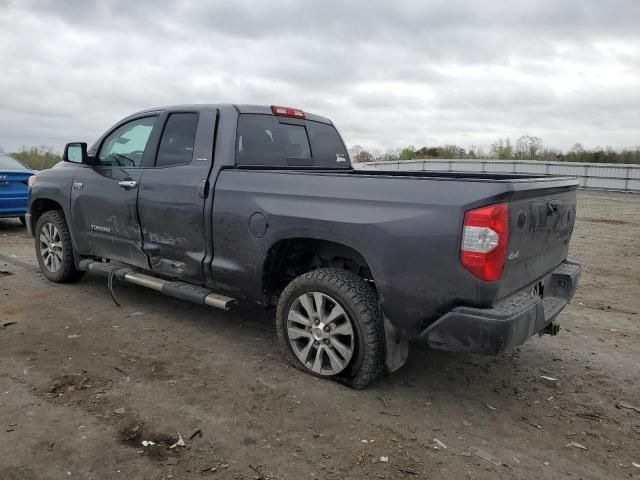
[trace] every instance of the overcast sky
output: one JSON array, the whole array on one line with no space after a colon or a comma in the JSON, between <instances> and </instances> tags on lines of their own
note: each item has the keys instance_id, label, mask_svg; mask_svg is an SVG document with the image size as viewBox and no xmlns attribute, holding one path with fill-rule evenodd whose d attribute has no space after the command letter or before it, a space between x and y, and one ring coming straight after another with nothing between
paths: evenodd
<instances>
[{"instance_id":1,"label":"overcast sky","mask_svg":"<svg viewBox=\"0 0 640 480\"><path fill-rule=\"evenodd\" d=\"M51 145L59 152L67 141L93 141L109 126L127 114L148 107L168 104L229 102L290 105L332 118L348 144L380 149L452 143L487 147L498 137L528 134L542 136L545 146L567 149L577 141L588 147L610 145L616 147L640 145L640 0L415 1L234 1L230 2L170 1L161 7L151 0L86 1L82 0L0 0L0 145L8 151L25 145Z\"/></svg>"}]
</instances>

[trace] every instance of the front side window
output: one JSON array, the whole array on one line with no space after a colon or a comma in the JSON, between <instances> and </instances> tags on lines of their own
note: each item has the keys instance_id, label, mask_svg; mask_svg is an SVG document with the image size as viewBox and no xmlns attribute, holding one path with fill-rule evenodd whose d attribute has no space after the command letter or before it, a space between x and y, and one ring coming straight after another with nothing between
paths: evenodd
<instances>
[{"instance_id":1,"label":"front side window","mask_svg":"<svg viewBox=\"0 0 640 480\"><path fill-rule=\"evenodd\" d=\"M146 147L157 117L153 116L136 119L119 127L106 138L99 153L99 164L106 166L140 167Z\"/></svg>"},{"instance_id":2,"label":"front side window","mask_svg":"<svg viewBox=\"0 0 640 480\"><path fill-rule=\"evenodd\" d=\"M190 163L193 158L195 138L198 121L198 113L176 113L170 115L167 121L160 144L157 156L156 167L163 167Z\"/></svg>"}]
</instances>

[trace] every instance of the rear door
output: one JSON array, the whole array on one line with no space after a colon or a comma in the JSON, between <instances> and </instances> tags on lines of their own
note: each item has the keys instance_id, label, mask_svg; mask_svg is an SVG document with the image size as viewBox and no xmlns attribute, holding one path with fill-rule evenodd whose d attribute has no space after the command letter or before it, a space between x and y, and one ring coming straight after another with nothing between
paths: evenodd
<instances>
[{"instance_id":1,"label":"rear door","mask_svg":"<svg viewBox=\"0 0 640 480\"><path fill-rule=\"evenodd\" d=\"M217 110L213 108L204 108L196 110L169 110L161 117L162 131L153 166L145 171L139 192L138 205L144 253L148 255L151 270L161 275L180 278L195 283L204 283L203 262L206 252L206 240L204 210L205 201L212 188L207 182L213 161L213 152Z\"/></svg>"},{"instance_id":2,"label":"rear door","mask_svg":"<svg viewBox=\"0 0 640 480\"><path fill-rule=\"evenodd\" d=\"M142 248L142 238L137 211L138 192L145 165L150 162L150 147L154 142L153 138L159 115L147 115L130 119L116 127L104 139L100 146L93 165L79 169L74 177L71 195L71 215L75 236L76 248L81 255L103 257L148 269L147 258Z\"/></svg>"}]
</instances>

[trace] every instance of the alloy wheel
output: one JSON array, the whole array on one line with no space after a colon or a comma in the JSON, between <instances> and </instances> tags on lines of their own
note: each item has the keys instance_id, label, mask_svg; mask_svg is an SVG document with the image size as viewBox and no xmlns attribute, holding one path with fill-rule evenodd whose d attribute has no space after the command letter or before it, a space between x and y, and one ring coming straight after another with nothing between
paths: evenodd
<instances>
[{"instance_id":1,"label":"alloy wheel","mask_svg":"<svg viewBox=\"0 0 640 480\"><path fill-rule=\"evenodd\" d=\"M42 227L39 238L39 245L41 257L44 265L47 270L53 273L57 272L60 268L62 264L63 254L63 249L62 240L59 231L53 223L45 223Z\"/></svg>"},{"instance_id":2,"label":"alloy wheel","mask_svg":"<svg viewBox=\"0 0 640 480\"><path fill-rule=\"evenodd\" d=\"M337 300L328 295L321 292L306 292L295 299L288 312L286 326L288 339L293 351L299 360L308 368L316 374L327 376L336 375L345 369L349 364L354 354L356 337L352 321L347 313Z\"/></svg>"}]
</instances>

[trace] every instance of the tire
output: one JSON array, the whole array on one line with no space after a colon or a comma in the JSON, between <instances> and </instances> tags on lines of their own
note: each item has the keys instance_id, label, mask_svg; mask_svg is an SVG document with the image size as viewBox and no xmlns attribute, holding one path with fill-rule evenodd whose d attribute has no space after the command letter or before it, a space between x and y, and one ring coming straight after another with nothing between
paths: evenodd
<instances>
[{"instance_id":1,"label":"tire","mask_svg":"<svg viewBox=\"0 0 640 480\"><path fill-rule=\"evenodd\" d=\"M277 336L284 355L292 366L317 376L337 380L357 389L364 388L381 374L385 364L385 347L383 325L376 293L372 286L355 274L345 270L328 268L311 271L298 277L283 290L278 303L276 317Z\"/></svg>"},{"instance_id":2,"label":"tire","mask_svg":"<svg viewBox=\"0 0 640 480\"><path fill-rule=\"evenodd\" d=\"M34 233L36 255L40 269L48 280L59 283L69 283L77 281L83 276L84 272L76 269L74 264L71 238L63 212L59 210L53 210L43 213L38 219Z\"/></svg>"},{"instance_id":3,"label":"tire","mask_svg":"<svg viewBox=\"0 0 640 480\"><path fill-rule=\"evenodd\" d=\"M20 222L23 226L26 226L26 220L25 216L22 216L18 217L18 218Z\"/></svg>"}]
</instances>

